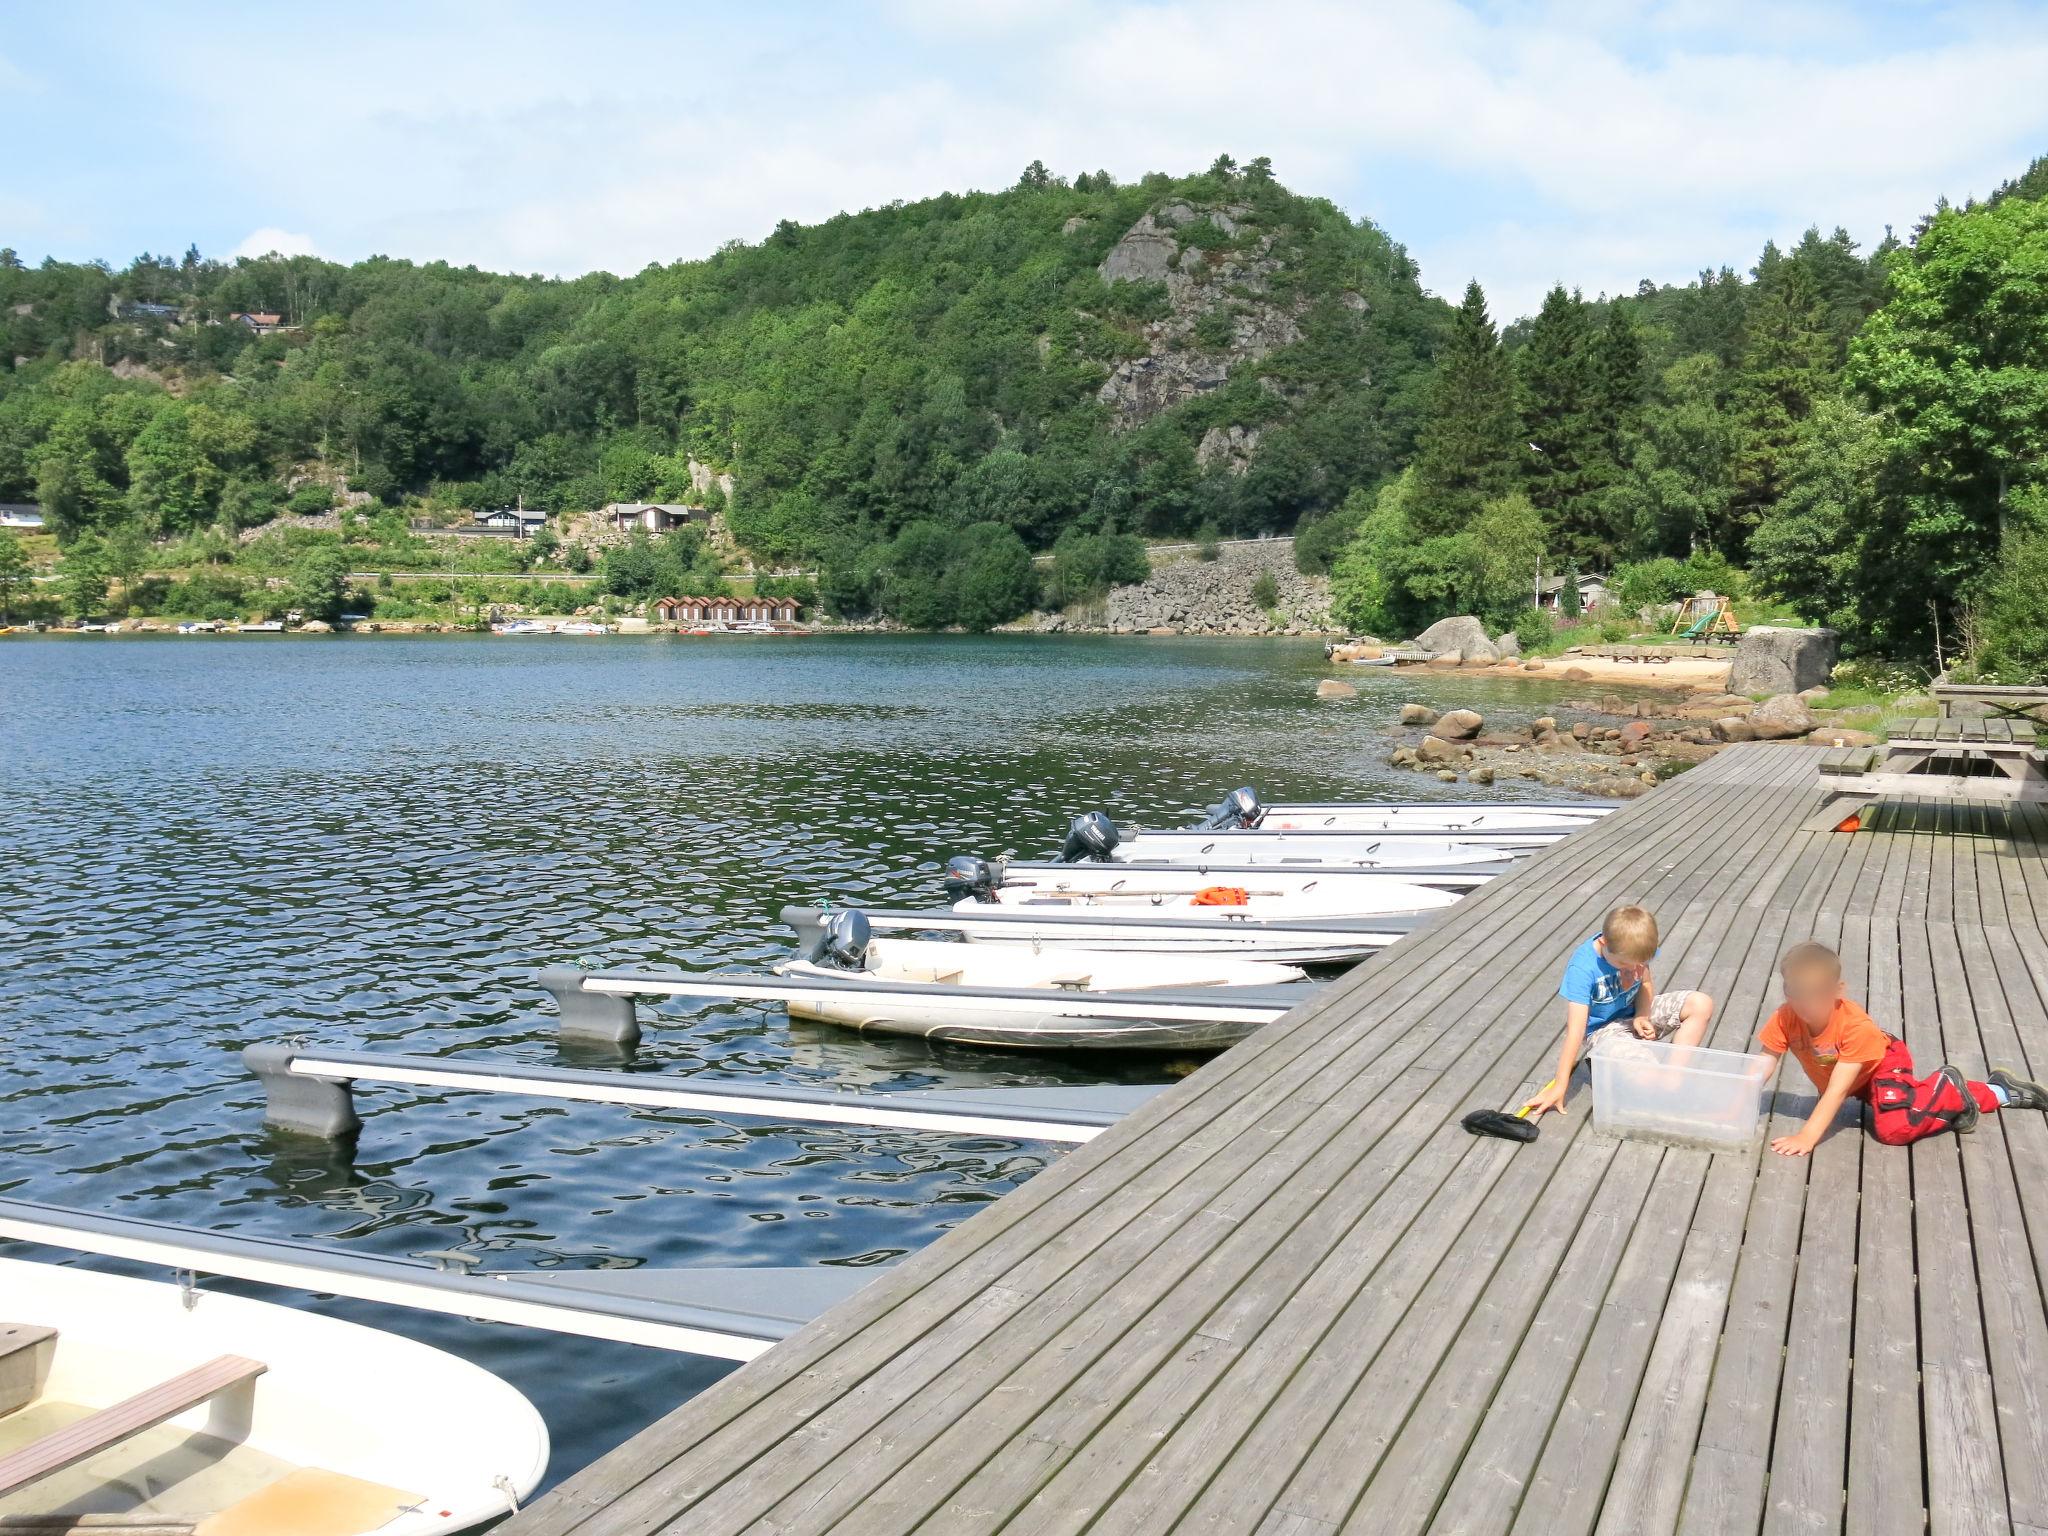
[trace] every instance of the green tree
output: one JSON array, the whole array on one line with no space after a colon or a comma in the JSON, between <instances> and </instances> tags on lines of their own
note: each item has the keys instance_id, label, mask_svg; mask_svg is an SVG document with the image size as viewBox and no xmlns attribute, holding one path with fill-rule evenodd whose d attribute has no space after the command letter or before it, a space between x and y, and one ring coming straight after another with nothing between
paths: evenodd
<instances>
[{"instance_id":1,"label":"green tree","mask_svg":"<svg viewBox=\"0 0 2048 1536\"><path fill-rule=\"evenodd\" d=\"M1764 514L1750 539L1751 573L1766 592L1793 603L1805 617L1854 633L1862 627L1859 610L1868 532L1882 523L1882 483L1889 451L1880 419L1839 398L1823 397L1816 404L1785 455L1782 495Z\"/></svg>"},{"instance_id":2,"label":"green tree","mask_svg":"<svg viewBox=\"0 0 2048 1536\"><path fill-rule=\"evenodd\" d=\"M1628 528L1627 548L1637 553L1678 556L1704 544L1722 547L1730 536L1739 427L1725 404L1726 369L1712 354L1696 354L1671 364L1661 375L1660 399L1643 408L1635 431L1625 439L1623 474L1607 494L1611 526Z\"/></svg>"},{"instance_id":3,"label":"green tree","mask_svg":"<svg viewBox=\"0 0 2048 1536\"><path fill-rule=\"evenodd\" d=\"M2048 203L2012 196L1983 206L1937 212L1911 248L1895 252L1887 263L1892 296L1868 321L1851 349L1847 380L1878 409L1898 476L1883 501L1882 523L1866 536L1866 547L1885 554L1884 569L1867 572L1857 606L1865 629L1894 647L1924 639L1932 621L1927 598L1965 599L2002 550L2008 506L2015 492L2039 483L2048 471Z\"/></svg>"},{"instance_id":4,"label":"green tree","mask_svg":"<svg viewBox=\"0 0 2048 1536\"><path fill-rule=\"evenodd\" d=\"M1425 537L1462 531L1478 513L1481 504L1513 487L1521 460L1527 455L1517 418L1513 376L1490 317L1480 284L1470 281L1437 357L1427 390L1425 417L1417 439L1414 486L1408 513L1416 531Z\"/></svg>"},{"instance_id":5,"label":"green tree","mask_svg":"<svg viewBox=\"0 0 2048 1536\"><path fill-rule=\"evenodd\" d=\"M1733 560L1743 560L1749 531L1783 493L1784 462L1800 427L1820 397L1834 388L1836 373L1826 307L1812 269L1766 246L1749 306L1744 354L1734 398L1739 444L1734 466L1734 494L1728 522L1713 542Z\"/></svg>"},{"instance_id":6,"label":"green tree","mask_svg":"<svg viewBox=\"0 0 2048 1536\"><path fill-rule=\"evenodd\" d=\"M290 579L290 604L310 618L331 622L339 616L347 603L350 562L347 551L338 544L323 543L306 550L293 564Z\"/></svg>"},{"instance_id":7,"label":"green tree","mask_svg":"<svg viewBox=\"0 0 2048 1536\"><path fill-rule=\"evenodd\" d=\"M1611 542L1596 492L1605 481L1597 469L1603 463L1599 403L1594 376L1591 323L1584 300L1559 284L1548 293L1515 360L1519 405L1526 444L1524 489L1545 519L1553 543L1576 554L1596 559L1612 555Z\"/></svg>"},{"instance_id":8,"label":"green tree","mask_svg":"<svg viewBox=\"0 0 2048 1536\"><path fill-rule=\"evenodd\" d=\"M23 540L11 530L0 530L0 623L12 623L14 601L31 589L32 568Z\"/></svg>"},{"instance_id":9,"label":"green tree","mask_svg":"<svg viewBox=\"0 0 2048 1536\"><path fill-rule=\"evenodd\" d=\"M2043 599L2048 592L2048 531L2015 525L2010 527L1998 560L1994 563L1974 612L1974 625L1980 645L1975 661L1980 673L1994 679L2016 683L2036 683L2048 678L2048 606Z\"/></svg>"},{"instance_id":10,"label":"green tree","mask_svg":"<svg viewBox=\"0 0 2048 1536\"><path fill-rule=\"evenodd\" d=\"M61 590L73 614L82 618L95 616L104 610L109 590L109 578L98 540L95 536L87 535L76 540L67 551L59 572Z\"/></svg>"},{"instance_id":11,"label":"green tree","mask_svg":"<svg viewBox=\"0 0 2048 1536\"><path fill-rule=\"evenodd\" d=\"M1577 562L1573 561L1567 566L1559 594L1558 611L1565 620L1575 619L1583 612L1580 591L1580 572Z\"/></svg>"}]
</instances>

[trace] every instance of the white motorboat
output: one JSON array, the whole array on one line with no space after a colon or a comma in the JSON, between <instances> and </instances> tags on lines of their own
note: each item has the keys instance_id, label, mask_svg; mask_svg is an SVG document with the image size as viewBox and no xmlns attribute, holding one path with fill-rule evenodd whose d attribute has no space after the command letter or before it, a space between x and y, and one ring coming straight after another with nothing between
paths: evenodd
<instances>
[{"instance_id":1,"label":"white motorboat","mask_svg":"<svg viewBox=\"0 0 2048 1536\"><path fill-rule=\"evenodd\" d=\"M1380 869L1279 864L1060 863L1055 861L985 860L963 855L948 861L944 873L946 891L956 899L1000 887L1084 891L1193 893L1214 885L1237 886L1259 894L1342 891L1356 904L1388 903L1379 910L1413 910L1399 905L1413 887L1463 894L1477 889L1513 868L1510 861L1450 866Z\"/></svg>"},{"instance_id":2,"label":"white motorboat","mask_svg":"<svg viewBox=\"0 0 2048 1536\"><path fill-rule=\"evenodd\" d=\"M244 622L235 626L235 632L245 634L262 634L283 633L285 626L282 620L268 620L257 622Z\"/></svg>"},{"instance_id":3,"label":"white motorboat","mask_svg":"<svg viewBox=\"0 0 2048 1536\"><path fill-rule=\"evenodd\" d=\"M863 914L853 912L860 924L824 923L820 943L807 944L802 957L773 967L777 975L842 977L854 973L873 980L984 988L1052 988L1067 991L1143 991L1166 987L1269 986L1302 979L1304 973L1294 966L1263 961L1205 956L1161 956L1067 948L1025 951L910 938L868 938L863 947L842 937L847 931L868 932ZM793 1003L791 1013L806 1017L826 1017L801 1010Z\"/></svg>"},{"instance_id":4,"label":"white motorboat","mask_svg":"<svg viewBox=\"0 0 2048 1536\"><path fill-rule=\"evenodd\" d=\"M1064 946L1013 948L898 938L876 939L864 912L784 909L799 935L799 957L774 968L779 986L741 985L746 978L691 977L680 986L723 989L726 996L779 997L792 1017L955 1043L1049 1048L1210 1049L1226 1047L1306 998L1302 971L1290 965L1208 954L1116 952Z\"/></svg>"},{"instance_id":5,"label":"white motorboat","mask_svg":"<svg viewBox=\"0 0 2048 1536\"><path fill-rule=\"evenodd\" d=\"M1569 834L1563 831L1461 833L1408 831L1372 832L1271 832L1255 829L1194 829L1159 831L1119 827L1099 810L1075 818L1059 854L1059 862L1297 864L1383 869L1489 863L1541 848Z\"/></svg>"},{"instance_id":6,"label":"white motorboat","mask_svg":"<svg viewBox=\"0 0 2048 1536\"><path fill-rule=\"evenodd\" d=\"M1397 804L1263 804L1249 785L1233 791L1197 825L1196 830L1257 830L1270 832L1357 831L1400 831L1478 833L1577 830L1610 813L1614 806L1606 802L1524 804L1473 801Z\"/></svg>"},{"instance_id":7,"label":"white motorboat","mask_svg":"<svg viewBox=\"0 0 2048 1536\"><path fill-rule=\"evenodd\" d=\"M588 621L572 621L555 625L551 632L558 635L581 636L609 635L613 632L612 627L607 625Z\"/></svg>"},{"instance_id":8,"label":"white motorboat","mask_svg":"<svg viewBox=\"0 0 2048 1536\"><path fill-rule=\"evenodd\" d=\"M1305 995L1297 967L1209 954L1140 954L1081 948L1005 948L910 938L874 938L864 912L836 911L799 924L799 957L773 968L777 976L814 984L783 999L790 1017L964 1044L1022 1044L1022 1048L1113 1044L1124 1049L1215 1049L1231 1044ZM1180 1018L1147 1013L1146 993L1197 1002L1205 989L1255 989L1269 1007L1254 1016ZM1106 992L1123 1007L1107 1015L1091 996ZM882 984L847 989L847 982Z\"/></svg>"},{"instance_id":9,"label":"white motorboat","mask_svg":"<svg viewBox=\"0 0 2048 1536\"><path fill-rule=\"evenodd\" d=\"M1456 893L1395 882L1374 893L1340 888L1275 890L1211 881L1192 890L1166 889L1164 883L1141 876L1122 889L1060 888L1051 881L1000 885L955 902L955 911L968 911L980 905L995 905L1005 910L1082 912L1142 916L1171 920L1233 919L1257 922L1308 922L1430 912L1456 904Z\"/></svg>"},{"instance_id":10,"label":"white motorboat","mask_svg":"<svg viewBox=\"0 0 2048 1536\"><path fill-rule=\"evenodd\" d=\"M963 901L950 911L868 910L864 913L876 931L904 933L948 932L977 945L1028 945L1035 951L1054 949L1166 956L1219 956L1262 960L1291 965L1335 966L1353 963L1393 944L1427 922L1434 913L1296 921L1234 917L1163 917L1151 912L1093 911ZM804 909L786 909L784 918L793 922Z\"/></svg>"},{"instance_id":11,"label":"white motorboat","mask_svg":"<svg viewBox=\"0 0 2048 1536\"><path fill-rule=\"evenodd\" d=\"M544 635L555 633L555 626L530 619L522 619L495 623L490 626L493 634L508 636L521 636Z\"/></svg>"},{"instance_id":12,"label":"white motorboat","mask_svg":"<svg viewBox=\"0 0 2048 1536\"><path fill-rule=\"evenodd\" d=\"M73 1528L25 1519L75 1519L77 1529L197 1529L213 1536L418 1536L471 1529L507 1513L539 1483L550 1451L546 1426L527 1399L496 1376L453 1355L378 1329L220 1291L19 1260L0 1260L0 1527Z\"/></svg>"}]
</instances>

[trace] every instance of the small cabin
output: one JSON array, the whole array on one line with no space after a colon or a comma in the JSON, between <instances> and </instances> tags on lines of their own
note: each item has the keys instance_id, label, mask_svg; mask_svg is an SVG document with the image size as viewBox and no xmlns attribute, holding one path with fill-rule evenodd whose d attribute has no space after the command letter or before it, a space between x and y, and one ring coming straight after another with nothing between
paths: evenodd
<instances>
[{"instance_id":1,"label":"small cabin","mask_svg":"<svg viewBox=\"0 0 2048 1536\"><path fill-rule=\"evenodd\" d=\"M652 534L668 532L702 519L707 509L681 504L633 503L611 503L600 513L618 532L629 532L637 528Z\"/></svg>"},{"instance_id":2,"label":"small cabin","mask_svg":"<svg viewBox=\"0 0 2048 1536\"><path fill-rule=\"evenodd\" d=\"M1606 577L1594 574L1581 574L1577 579L1580 611L1586 611L1605 606L1613 601ZM1546 578L1540 583L1538 605L1545 610L1557 611L1561 605L1561 597L1567 578L1561 575Z\"/></svg>"},{"instance_id":3,"label":"small cabin","mask_svg":"<svg viewBox=\"0 0 2048 1536\"><path fill-rule=\"evenodd\" d=\"M469 531L508 535L519 538L530 537L546 524L547 515L544 511L520 508L504 509L500 508L477 513Z\"/></svg>"}]
</instances>

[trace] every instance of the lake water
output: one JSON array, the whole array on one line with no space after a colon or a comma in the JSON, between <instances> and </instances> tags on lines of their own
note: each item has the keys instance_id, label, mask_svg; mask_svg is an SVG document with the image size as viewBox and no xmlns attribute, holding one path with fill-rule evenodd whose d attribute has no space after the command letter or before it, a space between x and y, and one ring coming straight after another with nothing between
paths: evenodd
<instances>
[{"instance_id":1,"label":"lake water","mask_svg":"<svg viewBox=\"0 0 2048 1536\"><path fill-rule=\"evenodd\" d=\"M1081 809L1168 826L1246 781L1274 800L1481 794L1385 766L1391 720L1411 697L1523 719L1558 707L1557 683L1352 670L1358 703L1319 705L1320 647L1311 643L1015 637L242 639L23 639L0 644L0 838L7 906L0 920L0 1195L393 1256L459 1251L496 1270L605 1265L875 1265L916 1250L1056 1157L1042 1146L380 1088L357 1094L366 1125L353 1161L267 1135L238 1050L252 1041L299 1035L330 1045L557 1062L550 1006L527 979L544 962L754 966L787 953L775 913L791 900L937 905L937 867L952 853L1049 850ZM1161 1067L932 1048L790 1023L777 1008L710 1005L664 1010L634 1063L645 1070L874 1089L1158 1079ZM324 1309L412 1334L486 1364L529 1393L550 1422L556 1481L730 1369L720 1362L330 1301Z\"/></svg>"}]
</instances>

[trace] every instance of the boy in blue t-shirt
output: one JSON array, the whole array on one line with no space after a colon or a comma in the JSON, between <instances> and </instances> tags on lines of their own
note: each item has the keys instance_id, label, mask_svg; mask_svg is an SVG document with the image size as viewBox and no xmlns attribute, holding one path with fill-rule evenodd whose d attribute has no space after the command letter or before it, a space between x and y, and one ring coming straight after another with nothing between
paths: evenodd
<instances>
[{"instance_id":1,"label":"boy in blue t-shirt","mask_svg":"<svg viewBox=\"0 0 2048 1536\"><path fill-rule=\"evenodd\" d=\"M1566 1025L1553 1081L1525 1105L1530 1119L1552 1110L1562 1112L1572 1074L1588 1034L1627 1018L1636 1036L1646 1040L1669 1039L1680 1045L1696 1045L1703 1039L1715 1006L1707 994L1697 991L1658 992L1649 966L1659 947L1659 930L1653 915L1638 905L1625 905L1608 912L1601 934L1582 943L1569 958L1558 994L1566 1002Z\"/></svg>"}]
</instances>

